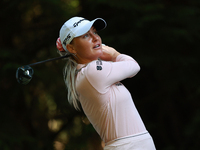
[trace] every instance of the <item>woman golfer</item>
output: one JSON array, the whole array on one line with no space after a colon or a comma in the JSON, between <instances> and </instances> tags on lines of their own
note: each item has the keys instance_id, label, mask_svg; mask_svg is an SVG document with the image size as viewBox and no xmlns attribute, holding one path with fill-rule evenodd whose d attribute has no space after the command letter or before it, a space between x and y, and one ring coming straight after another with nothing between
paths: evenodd
<instances>
[{"instance_id":1,"label":"woman golfer","mask_svg":"<svg viewBox=\"0 0 200 150\"><path fill-rule=\"evenodd\" d=\"M60 30L60 34L56 43L59 51L60 55L70 54L71 56L66 60L67 62L64 71L64 77L68 92L68 100L77 109L79 109L79 103L87 117L106 145L103 150L155 150L155 147L152 138L146 129L144 124L135 106L130 93L120 81L134 76L139 72L140 68L137 62L131 57L120 53L111 47L102 45L101 37L96 32L103 29L106 27L106 23L103 19L99 18L92 21L87 20L81 17L73 17L64 23Z\"/></svg>"}]
</instances>

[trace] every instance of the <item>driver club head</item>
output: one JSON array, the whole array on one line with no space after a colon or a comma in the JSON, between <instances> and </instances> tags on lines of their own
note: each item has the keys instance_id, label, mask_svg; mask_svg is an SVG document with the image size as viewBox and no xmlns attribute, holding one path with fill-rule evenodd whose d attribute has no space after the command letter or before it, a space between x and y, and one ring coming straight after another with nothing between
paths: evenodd
<instances>
[{"instance_id":1,"label":"driver club head","mask_svg":"<svg viewBox=\"0 0 200 150\"><path fill-rule=\"evenodd\" d=\"M18 83L26 85L27 84L31 81L33 73L34 73L34 70L28 65L20 67L19 67L16 72L16 78L18 82Z\"/></svg>"}]
</instances>

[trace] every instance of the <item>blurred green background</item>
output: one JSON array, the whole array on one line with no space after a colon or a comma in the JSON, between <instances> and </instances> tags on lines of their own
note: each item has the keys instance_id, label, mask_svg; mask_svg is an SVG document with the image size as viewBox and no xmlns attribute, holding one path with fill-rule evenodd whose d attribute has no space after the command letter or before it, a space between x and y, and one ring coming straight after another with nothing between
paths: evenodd
<instances>
[{"instance_id":1,"label":"blurred green background","mask_svg":"<svg viewBox=\"0 0 200 150\"><path fill-rule=\"evenodd\" d=\"M17 83L15 76L17 68L24 65L51 58L58 57L55 43L58 37L60 28L66 20L74 16L81 16L90 20L100 17L105 19L108 25L107 28L99 33L102 38L103 43L113 47L122 53L130 55L137 60L141 67L141 71L133 78L122 81L130 91L137 107L148 130L151 134L158 150L199 150L200 144L200 83L199 79L200 71L199 51L200 31L200 0L194 0L81 0L1 0L0 3L0 66L1 70L0 77L0 150L7 150L102 150L104 144L101 140L92 126L85 117L83 113L75 111L73 107L68 104L67 99L67 92L63 81L62 70L66 61L60 60L38 65L32 67L35 71L32 81L27 85L21 85Z\"/></svg>"}]
</instances>

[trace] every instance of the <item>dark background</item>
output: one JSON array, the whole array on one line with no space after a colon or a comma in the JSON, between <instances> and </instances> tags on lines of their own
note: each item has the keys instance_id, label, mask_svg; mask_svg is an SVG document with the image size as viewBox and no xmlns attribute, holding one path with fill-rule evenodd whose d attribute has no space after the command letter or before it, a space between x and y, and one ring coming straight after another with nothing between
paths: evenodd
<instances>
[{"instance_id":1,"label":"dark background","mask_svg":"<svg viewBox=\"0 0 200 150\"><path fill-rule=\"evenodd\" d=\"M7 150L102 150L102 142L94 129L81 112L75 111L73 107L68 104L67 99L67 94L63 79L62 72L65 62L61 60L38 65L32 67L35 72L32 81L27 85L18 84L15 77L16 70L20 66L51 58L58 57L55 43L58 37L60 28L66 20L74 16L81 16L90 20L100 17L105 19L108 25L107 28L99 33L102 38L103 43L113 47L122 53L130 55L137 60L141 67L141 71L133 78L122 81L130 91L137 107L148 130L151 134L158 150L198 150L200 146L200 83L199 79L200 71L199 51L200 31L200 0L101 0L0 0L0 67L1 69L0 78L0 149Z\"/></svg>"}]
</instances>

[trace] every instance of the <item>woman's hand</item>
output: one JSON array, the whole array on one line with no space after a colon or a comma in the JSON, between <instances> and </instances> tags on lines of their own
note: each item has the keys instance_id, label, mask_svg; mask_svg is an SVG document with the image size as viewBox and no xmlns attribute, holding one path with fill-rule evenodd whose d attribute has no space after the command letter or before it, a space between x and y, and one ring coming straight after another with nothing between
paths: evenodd
<instances>
[{"instance_id":1,"label":"woman's hand","mask_svg":"<svg viewBox=\"0 0 200 150\"><path fill-rule=\"evenodd\" d=\"M117 56L121 54L113 48L108 46L102 45L102 49L103 53L99 58L106 61L113 61L114 62L115 61Z\"/></svg>"}]
</instances>

